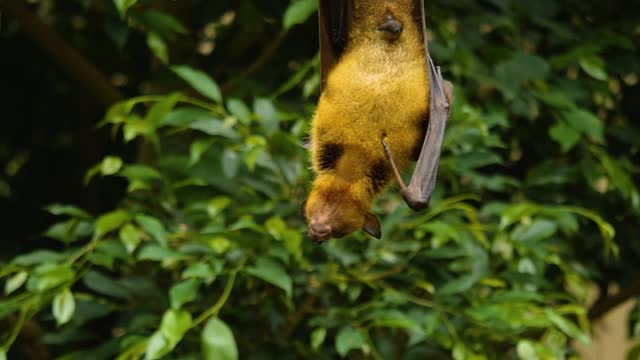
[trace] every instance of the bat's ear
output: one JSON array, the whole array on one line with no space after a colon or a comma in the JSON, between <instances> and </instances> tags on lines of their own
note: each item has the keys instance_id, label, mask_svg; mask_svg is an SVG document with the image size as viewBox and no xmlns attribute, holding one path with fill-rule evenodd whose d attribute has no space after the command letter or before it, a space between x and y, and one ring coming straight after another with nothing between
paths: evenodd
<instances>
[{"instance_id":1,"label":"bat's ear","mask_svg":"<svg viewBox=\"0 0 640 360\"><path fill-rule=\"evenodd\" d=\"M380 222L377 216L371 213L367 213L365 216L365 221L362 230L374 237L378 239L382 238L381 237L381 227Z\"/></svg>"},{"instance_id":2,"label":"bat's ear","mask_svg":"<svg viewBox=\"0 0 640 360\"><path fill-rule=\"evenodd\" d=\"M299 215L306 220L306 206L308 199L305 199L302 203L299 208Z\"/></svg>"}]
</instances>

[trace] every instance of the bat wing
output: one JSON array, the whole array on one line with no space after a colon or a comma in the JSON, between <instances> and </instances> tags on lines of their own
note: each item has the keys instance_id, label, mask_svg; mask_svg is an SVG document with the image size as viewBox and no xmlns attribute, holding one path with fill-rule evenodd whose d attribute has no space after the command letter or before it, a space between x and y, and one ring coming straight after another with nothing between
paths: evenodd
<instances>
[{"instance_id":1,"label":"bat wing","mask_svg":"<svg viewBox=\"0 0 640 360\"><path fill-rule=\"evenodd\" d=\"M439 68L434 65L429 53L426 31L426 18L423 0L415 0L414 7L418 13L416 19L419 19L424 40L425 54L427 61L427 69L430 87L429 112L429 125L416 166L409 184L402 192L403 198L412 209L418 210L427 206L435 187L437 172L446 123L450 114L450 107L453 100L453 87L450 82L444 81Z\"/></svg>"},{"instance_id":2,"label":"bat wing","mask_svg":"<svg viewBox=\"0 0 640 360\"><path fill-rule=\"evenodd\" d=\"M402 195L406 203L414 210L419 210L428 206L432 194L435 188L438 167L446 123L450 114L450 107L453 101L453 87L450 82L443 80L439 67L435 66L429 54L426 30L426 20L423 0L414 0L414 6L415 14L414 19L419 22L424 42L425 55L427 62L427 69L430 91L429 106L429 124L417 163L408 186L405 186L393 160L391 153L384 139L383 144L385 152L391 163L396 177L400 185Z\"/></svg>"},{"instance_id":3,"label":"bat wing","mask_svg":"<svg viewBox=\"0 0 640 360\"><path fill-rule=\"evenodd\" d=\"M320 45L321 86L321 91L324 89L329 72L334 67L345 48L348 40L349 25L353 8L353 0L320 0L319 5L319 23Z\"/></svg>"}]
</instances>

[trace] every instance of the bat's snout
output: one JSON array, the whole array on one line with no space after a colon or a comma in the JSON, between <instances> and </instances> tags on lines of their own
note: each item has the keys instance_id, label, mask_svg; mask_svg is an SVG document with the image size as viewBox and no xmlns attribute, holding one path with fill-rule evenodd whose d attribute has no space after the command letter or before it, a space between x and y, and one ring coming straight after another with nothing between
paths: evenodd
<instances>
[{"instance_id":1,"label":"bat's snout","mask_svg":"<svg viewBox=\"0 0 640 360\"><path fill-rule=\"evenodd\" d=\"M309 225L309 229L308 230L310 239L315 242L322 242L327 240L331 237L332 229L330 225L322 223L315 221L311 221Z\"/></svg>"}]
</instances>

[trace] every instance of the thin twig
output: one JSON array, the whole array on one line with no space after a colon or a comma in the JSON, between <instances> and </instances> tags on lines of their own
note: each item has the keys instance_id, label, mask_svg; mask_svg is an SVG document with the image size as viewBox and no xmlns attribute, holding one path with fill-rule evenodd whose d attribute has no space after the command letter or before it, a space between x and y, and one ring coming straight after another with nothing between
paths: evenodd
<instances>
[{"instance_id":1,"label":"thin twig","mask_svg":"<svg viewBox=\"0 0 640 360\"><path fill-rule=\"evenodd\" d=\"M222 92L226 92L233 88L233 87L237 81L245 78L252 74L266 64L267 61L274 55L276 51L280 46L286 37L287 33L286 31L281 31L275 38L267 47L263 49L260 55L238 76L224 83L221 87Z\"/></svg>"},{"instance_id":2,"label":"thin twig","mask_svg":"<svg viewBox=\"0 0 640 360\"><path fill-rule=\"evenodd\" d=\"M97 67L91 63L57 33L51 29L29 10L21 1L15 0L0 0L0 9L10 16L17 20L21 28L31 39L72 76L100 102L103 106L107 107L123 98L122 94L114 87L110 83Z\"/></svg>"}]
</instances>

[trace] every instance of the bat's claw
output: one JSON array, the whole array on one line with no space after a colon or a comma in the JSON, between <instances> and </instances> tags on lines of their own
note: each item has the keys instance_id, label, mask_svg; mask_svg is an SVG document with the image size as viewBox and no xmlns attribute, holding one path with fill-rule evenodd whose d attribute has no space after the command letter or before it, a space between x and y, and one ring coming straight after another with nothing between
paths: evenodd
<instances>
[{"instance_id":1,"label":"bat's claw","mask_svg":"<svg viewBox=\"0 0 640 360\"><path fill-rule=\"evenodd\" d=\"M429 206L430 199L424 200L420 200L420 196L416 196L414 192L410 191L409 188L400 188L401 197L402 196L406 203L411 209L415 211L419 211L424 209Z\"/></svg>"}]
</instances>

